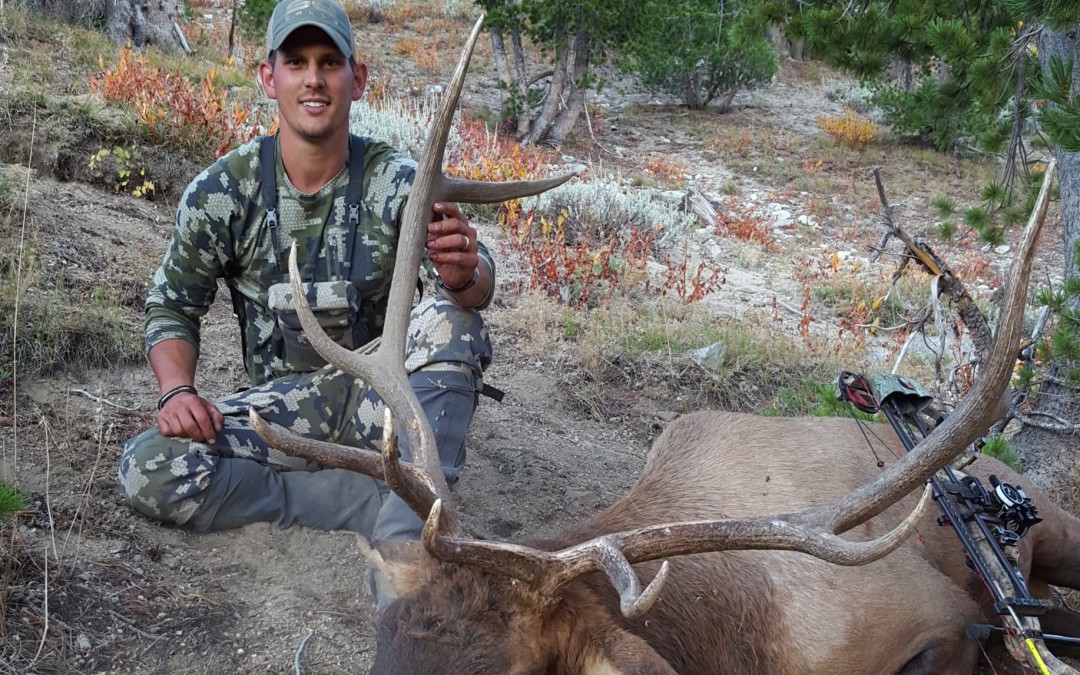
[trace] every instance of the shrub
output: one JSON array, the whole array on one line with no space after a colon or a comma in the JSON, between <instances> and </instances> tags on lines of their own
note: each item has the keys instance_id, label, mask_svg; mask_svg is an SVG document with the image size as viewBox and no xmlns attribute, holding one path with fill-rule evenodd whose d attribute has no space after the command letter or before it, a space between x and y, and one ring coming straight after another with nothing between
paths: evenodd
<instances>
[{"instance_id":1,"label":"shrub","mask_svg":"<svg viewBox=\"0 0 1080 675\"><path fill-rule=\"evenodd\" d=\"M402 97L395 95L391 87L383 84L370 95L353 104L350 116L350 129L354 133L385 142L415 159L419 158L429 130L437 115L440 101L437 95L431 92L421 97ZM461 117L460 112L455 115L447 143L446 158L451 159L459 155L462 143L460 129Z\"/></svg>"},{"instance_id":2,"label":"shrub","mask_svg":"<svg viewBox=\"0 0 1080 675\"><path fill-rule=\"evenodd\" d=\"M197 86L175 71L165 71L150 64L149 59L126 48L121 50L117 66L111 69L106 67L103 58L98 60L102 75L91 80L91 88L108 101L119 102L134 108L138 121L152 142L190 151L197 151L212 148L215 156L219 156L264 131L263 126L249 122L250 112L238 105L229 105L227 92L219 86L217 68L211 68Z\"/></svg>"},{"instance_id":3,"label":"shrub","mask_svg":"<svg viewBox=\"0 0 1080 675\"><path fill-rule=\"evenodd\" d=\"M1016 471L1020 471L1020 457L1016 450L1012 448L1007 438L1001 434L997 434L987 439L981 449L981 453L997 459Z\"/></svg>"},{"instance_id":4,"label":"shrub","mask_svg":"<svg viewBox=\"0 0 1080 675\"><path fill-rule=\"evenodd\" d=\"M13 515L23 507L25 503L25 496L8 483L0 480L0 524L7 523Z\"/></svg>"},{"instance_id":5,"label":"shrub","mask_svg":"<svg viewBox=\"0 0 1080 675\"><path fill-rule=\"evenodd\" d=\"M598 179L587 182L583 181L567 183L538 197L535 207L537 215L550 218L566 212L568 241L575 242L584 237L600 240L634 230L652 233L658 243L663 244L689 232L695 224L693 217L649 196L646 191L628 191L612 180Z\"/></svg>"},{"instance_id":6,"label":"shrub","mask_svg":"<svg viewBox=\"0 0 1080 675\"><path fill-rule=\"evenodd\" d=\"M639 74L647 87L668 92L681 97L684 103L693 108L703 108L717 98L723 98L722 109L726 109L736 91L766 84L777 71L776 55L766 37L757 3L735 0L719 4L706 0L670 0L666 2L643 3L641 10L644 14L641 29L625 47L628 54L626 67Z\"/></svg>"},{"instance_id":7,"label":"shrub","mask_svg":"<svg viewBox=\"0 0 1080 675\"><path fill-rule=\"evenodd\" d=\"M248 39L261 45L265 39L268 24L273 11L279 0L244 0L237 9L237 20L242 32Z\"/></svg>"},{"instance_id":8,"label":"shrub","mask_svg":"<svg viewBox=\"0 0 1080 675\"><path fill-rule=\"evenodd\" d=\"M846 108L844 117L835 117L823 116L818 119L817 123L820 128L835 140L853 147L866 147L873 139L875 126L872 120L859 119L851 108Z\"/></svg>"}]
</instances>

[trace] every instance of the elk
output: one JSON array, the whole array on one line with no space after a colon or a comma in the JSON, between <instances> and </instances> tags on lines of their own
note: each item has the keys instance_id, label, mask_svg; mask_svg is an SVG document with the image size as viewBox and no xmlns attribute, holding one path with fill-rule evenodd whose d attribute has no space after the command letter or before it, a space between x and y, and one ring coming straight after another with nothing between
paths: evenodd
<instances>
[{"instance_id":1,"label":"elk","mask_svg":"<svg viewBox=\"0 0 1080 675\"><path fill-rule=\"evenodd\" d=\"M352 469L383 479L426 522L421 542L377 543L365 551L397 596L377 617L377 650L373 674L566 675L840 674L969 674L975 669L979 647L964 635L967 622L995 622L988 595L964 565L963 552L954 535L935 525L922 484L978 437L998 415L1018 346L1032 256L1047 206L1046 185L1012 266L993 347L970 394L914 450L880 469L872 459L867 440L852 420L771 418L703 411L679 418L655 441L638 482L609 508L550 538L514 543L482 541L463 534L425 417L410 390L403 366L404 337L430 204L436 200L497 201L541 191L563 180L481 186L444 178L441 168L446 136L482 18L472 31L423 154L405 214L385 331L376 348L350 351L330 341L306 308L293 258L290 262L300 318L314 345L330 363L373 384L387 403L387 420L381 453L296 437L251 415L257 430L271 445L326 466ZM985 479L992 472L1032 494L1044 519L1021 541L1021 569L1035 589L1051 584L1080 589L1080 520L1057 508L1025 480L991 458L981 458L965 471ZM1078 616L1063 609L1047 614L1046 623L1061 632L1078 633ZM397 428L407 434L415 460L403 463L395 451ZM894 436L878 431L877 454L900 447ZM1053 673L1076 672L1051 657Z\"/></svg>"}]
</instances>

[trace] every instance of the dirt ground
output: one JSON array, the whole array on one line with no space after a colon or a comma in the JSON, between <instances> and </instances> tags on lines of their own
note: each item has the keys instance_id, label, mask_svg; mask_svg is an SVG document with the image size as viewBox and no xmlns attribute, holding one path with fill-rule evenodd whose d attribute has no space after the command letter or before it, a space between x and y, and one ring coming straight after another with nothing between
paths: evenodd
<instances>
[{"instance_id":1,"label":"dirt ground","mask_svg":"<svg viewBox=\"0 0 1080 675\"><path fill-rule=\"evenodd\" d=\"M20 393L0 416L0 469L32 497L6 547L15 554L6 576L15 580L2 613L5 632L0 638L0 672L25 673L346 673L365 672L373 659L372 601L363 580L365 564L352 535L254 525L226 533L194 535L135 516L117 495L116 469L123 441L152 423L157 387L148 367L138 363L101 370L85 370L18 384ZM611 390L618 414L599 419L571 402L558 354L538 357L529 297L519 294L520 264L503 251L500 298L486 314L497 356L485 379L508 394L502 404L483 398L468 439L469 461L455 492L464 521L480 535L504 540L554 531L604 507L631 484L642 467L649 442L677 414L676 398L638 396L632 388ZM29 221L49 234L46 256L78 275L127 279L138 299L165 246L172 222L172 204L147 202L35 173L28 182ZM719 314L734 316L767 308L774 294L782 305L798 308L803 301L791 279L809 249L827 242L857 248L876 238L871 217L861 216L864 229L856 236L843 214L783 240L780 250L749 258L742 242L724 241L719 261L727 267L727 284L709 301ZM717 192L734 179L743 193L772 188L680 135L677 109L657 106L648 113L610 113L604 145L640 152L643 135L653 137L652 150L677 153L693 166L698 184ZM794 64L764 91L736 98L736 112L717 123L814 135L817 116L842 114L844 102L827 97L825 84L800 77ZM220 297L203 326L203 357L196 385L205 395L224 395L243 383L236 326L226 303ZM480 223L485 240L497 240L493 225ZM783 330L797 331L798 317L788 317ZM794 197L796 215L809 198ZM661 142L656 129L670 130Z\"/></svg>"}]
</instances>

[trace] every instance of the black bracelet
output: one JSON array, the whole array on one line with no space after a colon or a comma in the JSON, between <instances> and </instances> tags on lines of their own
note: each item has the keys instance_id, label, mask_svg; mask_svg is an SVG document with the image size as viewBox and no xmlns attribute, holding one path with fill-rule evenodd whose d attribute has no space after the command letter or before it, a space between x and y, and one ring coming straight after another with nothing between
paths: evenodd
<instances>
[{"instance_id":1,"label":"black bracelet","mask_svg":"<svg viewBox=\"0 0 1080 675\"><path fill-rule=\"evenodd\" d=\"M454 288L447 286L440 277L436 277L436 285L440 288L452 294L456 294L467 290L476 284L479 278L479 264L474 270L469 279L461 286Z\"/></svg>"},{"instance_id":2,"label":"black bracelet","mask_svg":"<svg viewBox=\"0 0 1080 675\"><path fill-rule=\"evenodd\" d=\"M162 410L165 404L172 398L181 393L190 393L198 396L198 393L195 387L190 385L180 385L169 390L160 397L158 401L158 411Z\"/></svg>"}]
</instances>

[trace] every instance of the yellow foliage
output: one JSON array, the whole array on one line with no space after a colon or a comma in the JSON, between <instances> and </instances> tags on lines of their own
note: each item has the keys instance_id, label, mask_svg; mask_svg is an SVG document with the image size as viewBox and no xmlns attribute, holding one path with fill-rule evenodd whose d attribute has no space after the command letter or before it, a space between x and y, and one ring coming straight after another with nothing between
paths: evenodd
<instances>
[{"instance_id":1,"label":"yellow foliage","mask_svg":"<svg viewBox=\"0 0 1080 675\"><path fill-rule=\"evenodd\" d=\"M836 117L822 116L817 120L818 127L837 141L855 147L866 147L873 139L875 126L873 121L858 118L852 108L846 108L844 117Z\"/></svg>"}]
</instances>

